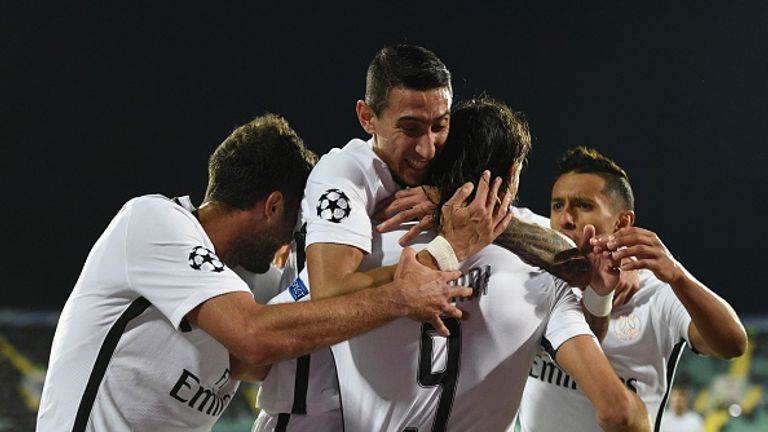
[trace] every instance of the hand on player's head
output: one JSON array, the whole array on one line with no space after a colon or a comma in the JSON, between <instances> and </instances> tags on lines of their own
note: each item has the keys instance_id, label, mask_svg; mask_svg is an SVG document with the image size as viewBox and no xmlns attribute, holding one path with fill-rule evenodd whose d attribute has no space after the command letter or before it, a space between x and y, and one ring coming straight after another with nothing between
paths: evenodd
<instances>
[{"instance_id":1,"label":"hand on player's head","mask_svg":"<svg viewBox=\"0 0 768 432\"><path fill-rule=\"evenodd\" d=\"M441 210L441 233L451 245L460 262L488 245L506 229L513 217L509 207L514 196L512 191L508 189L502 200L497 197L502 182L499 176L490 184L491 172L484 171L478 184L475 196L469 204L464 203L475 187L471 183L467 183L458 189L452 197L443 206Z\"/></svg>"}]
</instances>

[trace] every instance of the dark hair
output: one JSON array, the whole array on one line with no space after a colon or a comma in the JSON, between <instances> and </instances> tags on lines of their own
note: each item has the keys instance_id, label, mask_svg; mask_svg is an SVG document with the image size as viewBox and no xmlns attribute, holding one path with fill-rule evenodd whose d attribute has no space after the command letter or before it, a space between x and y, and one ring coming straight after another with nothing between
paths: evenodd
<instances>
[{"instance_id":1,"label":"dark hair","mask_svg":"<svg viewBox=\"0 0 768 432\"><path fill-rule=\"evenodd\" d=\"M528 125L522 115L514 112L505 104L485 96L458 103L452 111L450 131L443 151L432 164L428 183L437 187L440 193L440 202L438 206L435 220L439 220L441 206L466 182L477 182L484 170L490 170L493 176L502 176L503 182L499 193L504 193L509 186L508 175L512 166L519 164L521 169L523 161L531 148L531 140Z\"/></svg>"},{"instance_id":2,"label":"dark hair","mask_svg":"<svg viewBox=\"0 0 768 432\"><path fill-rule=\"evenodd\" d=\"M236 209L246 210L275 190L282 192L286 200L286 206L297 204L303 195L304 186L310 171L317 159L316 155L304 146L303 141L282 117L274 114L266 114L238 127L219 145L209 159L209 178L205 201L214 201Z\"/></svg>"},{"instance_id":3,"label":"dark hair","mask_svg":"<svg viewBox=\"0 0 768 432\"><path fill-rule=\"evenodd\" d=\"M379 51L371 62L367 70L365 100L367 104L378 117L386 107L387 99L390 89L400 87L415 90L423 91L446 87L451 91L451 75L444 63L432 52L422 47L410 45L397 45L383 48Z\"/></svg>"},{"instance_id":4,"label":"dark hair","mask_svg":"<svg viewBox=\"0 0 768 432\"><path fill-rule=\"evenodd\" d=\"M603 155L596 150L581 146L570 150L558 161L561 175L571 172L583 174L593 174L602 178L606 182L602 193L611 196L614 210L634 210L634 195L626 172L612 160Z\"/></svg>"}]
</instances>

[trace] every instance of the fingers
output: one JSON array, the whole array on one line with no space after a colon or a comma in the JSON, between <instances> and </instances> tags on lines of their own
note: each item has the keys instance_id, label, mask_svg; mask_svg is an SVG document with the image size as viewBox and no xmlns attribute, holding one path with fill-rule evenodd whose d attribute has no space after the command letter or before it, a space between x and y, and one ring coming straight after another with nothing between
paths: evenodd
<instances>
[{"instance_id":1,"label":"fingers","mask_svg":"<svg viewBox=\"0 0 768 432\"><path fill-rule=\"evenodd\" d=\"M636 245L627 247L611 252L612 259L619 261L626 258L658 258L662 255L659 250L655 248L644 245Z\"/></svg>"},{"instance_id":2,"label":"fingers","mask_svg":"<svg viewBox=\"0 0 768 432\"><path fill-rule=\"evenodd\" d=\"M441 336L445 337L449 337L450 336L450 332L443 322L441 318L438 316L429 321L435 329L437 333Z\"/></svg>"},{"instance_id":3,"label":"fingers","mask_svg":"<svg viewBox=\"0 0 768 432\"><path fill-rule=\"evenodd\" d=\"M593 237L590 242L593 246L597 246L603 249L609 249L614 250L622 247L642 244L643 245L657 247L663 247L663 245L658 237L651 231L635 227L623 228L611 234L605 234Z\"/></svg>"},{"instance_id":4,"label":"fingers","mask_svg":"<svg viewBox=\"0 0 768 432\"><path fill-rule=\"evenodd\" d=\"M483 171L483 172L479 181L475 198L475 202L484 203L487 205L488 194L490 186L491 173L487 170Z\"/></svg>"},{"instance_id":5,"label":"fingers","mask_svg":"<svg viewBox=\"0 0 768 432\"><path fill-rule=\"evenodd\" d=\"M466 297L471 296L473 292L471 288L466 287L462 286L451 286L449 290L449 297L457 297L462 298ZM447 283L451 281L455 280L461 277L463 273L459 270L455 270L451 271L442 271L441 275L443 282Z\"/></svg>"},{"instance_id":6,"label":"fingers","mask_svg":"<svg viewBox=\"0 0 768 432\"><path fill-rule=\"evenodd\" d=\"M475 186L470 182L468 182L458 188L454 194L443 206L461 206L471 194Z\"/></svg>"},{"instance_id":7,"label":"fingers","mask_svg":"<svg viewBox=\"0 0 768 432\"><path fill-rule=\"evenodd\" d=\"M588 253L590 249L591 239L595 237L596 233L596 230L594 226L590 224L584 225L582 240L578 247L582 252ZM599 253L599 250L595 251Z\"/></svg>"},{"instance_id":8,"label":"fingers","mask_svg":"<svg viewBox=\"0 0 768 432\"><path fill-rule=\"evenodd\" d=\"M424 215L421 209L413 208L400 212L376 226L377 231L382 233L390 231L399 226L403 223L412 220L416 219Z\"/></svg>"},{"instance_id":9,"label":"fingers","mask_svg":"<svg viewBox=\"0 0 768 432\"><path fill-rule=\"evenodd\" d=\"M504 217L495 227L493 231L493 237L495 238L502 234L506 229L511 222L514 216L511 212L506 212Z\"/></svg>"},{"instance_id":10,"label":"fingers","mask_svg":"<svg viewBox=\"0 0 768 432\"><path fill-rule=\"evenodd\" d=\"M399 245L404 246L408 244L416 237L422 232L427 230L431 228L433 224L433 219L434 219L432 215L428 215L423 217L419 223L410 228L408 232L402 236L399 240Z\"/></svg>"},{"instance_id":11,"label":"fingers","mask_svg":"<svg viewBox=\"0 0 768 432\"><path fill-rule=\"evenodd\" d=\"M501 177L494 178L489 191L487 195L485 203L486 203L486 207L492 210L498 204L502 204L498 196L498 192L502 183Z\"/></svg>"},{"instance_id":12,"label":"fingers","mask_svg":"<svg viewBox=\"0 0 768 432\"><path fill-rule=\"evenodd\" d=\"M494 217L495 224L493 233L494 237L498 237L507 227L514 217L514 215L509 211L511 202L514 196L513 192L508 189L503 198L500 205L498 207L495 212Z\"/></svg>"},{"instance_id":13,"label":"fingers","mask_svg":"<svg viewBox=\"0 0 768 432\"><path fill-rule=\"evenodd\" d=\"M390 215L391 215L418 205L425 202L429 202L429 199L422 188L409 188L396 192L390 206L387 209Z\"/></svg>"},{"instance_id":14,"label":"fingers","mask_svg":"<svg viewBox=\"0 0 768 432\"><path fill-rule=\"evenodd\" d=\"M407 268L409 268L415 265L421 265L416 259L416 254L413 248L409 247L403 248L403 250L398 263L395 270L394 279L400 279Z\"/></svg>"}]
</instances>

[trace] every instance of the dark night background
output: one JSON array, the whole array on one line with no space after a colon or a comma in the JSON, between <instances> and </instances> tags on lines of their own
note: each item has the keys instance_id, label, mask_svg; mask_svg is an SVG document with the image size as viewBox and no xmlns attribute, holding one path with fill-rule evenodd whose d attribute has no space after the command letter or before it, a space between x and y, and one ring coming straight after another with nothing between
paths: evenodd
<instances>
[{"instance_id":1,"label":"dark night background","mask_svg":"<svg viewBox=\"0 0 768 432\"><path fill-rule=\"evenodd\" d=\"M93 2L86 5L5 1L0 4L0 163L3 182L0 263L2 306L59 309L66 300L90 248L123 202L145 193L188 194L199 204L205 188L207 156L233 127L267 111L283 114L311 148L320 153L364 134L354 115L354 102L363 95L365 67L382 45L406 42L428 47L444 60L453 73L456 100L486 92L527 115L536 140L521 182L520 203L547 215L550 186L555 174L555 161L568 147L591 145L618 161L629 172L637 197L638 225L655 230L676 257L704 282L732 303L741 315L768 312L762 279L766 244L765 137L768 132L768 2L632 2L506 3L496 6L477 3L393 2L347 4L272 2L227 3Z\"/></svg>"}]
</instances>

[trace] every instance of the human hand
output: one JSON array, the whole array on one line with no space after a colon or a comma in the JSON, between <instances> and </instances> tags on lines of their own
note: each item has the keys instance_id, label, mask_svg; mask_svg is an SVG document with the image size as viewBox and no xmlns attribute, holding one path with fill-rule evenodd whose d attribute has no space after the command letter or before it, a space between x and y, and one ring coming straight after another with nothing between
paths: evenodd
<instances>
[{"instance_id":1,"label":"human hand","mask_svg":"<svg viewBox=\"0 0 768 432\"><path fill-rule=\"evenodd\" d=\"M639 275L639 271L635 270L620 271L618 284L616 285L613 303L613 307L621 306L627 303L635 294L639 290L640 284Z\"/></svg>"},{"instance_id":2,"label":"human hand","mask_svg":"<svg viewBox=\"0 0 768 432\"><path fill-rule=\"evenodd\" d=\"M500 177L496 178L491 186L490 182L491 174L487 169L482 175L477 187L477 191L471 203L465 204L466 199L470 196L474 188L473 183L467 183L458 189L452 197L442 206L441 234L451 245L459 261L464 260L489 244L505 230L514 215L508 210L516 191L511 186L504 195L503 199L498 199L498 191L502 182Z\"/></svg>"},{"instance_id":3,"label":"human hand","mask_svg":"<svg viewBox=\"0 0 768 432\"><path fill-rule=\"evenodd\" d=\"M382 222L375 228L381 233L390 231L406 221L419 220L407 233L400 238L399 243L404 246L419 234L433 226L433 214L439 199L439 192L436 187L423 185L419 187L403 189L394 194L392 198L381 203L375 212L374 219Z\"/></svg>"},{"instance_id":4,"label":"human hand","mask_svg":"<svg viewBox=\"0 0 768 432\"><path fill-rule=\"evenodd\" d=\"M398 301L402 303L408 311L407 315L414 320L431 323L439 334L446 337L451 334L440 317L444 315L458 319L462 318L463 312L449 301L453 299L472 296L472 289L467 287L449 285L448 282L461 277L461 271L449 271L445 272L433 270L419 263L416 259L414 250L408 247L404 249L395 271L394 281L401 283L397 292L400 296Z\"/></svg>"},{"instance_id":5,"label":"human hand","mask_svg":"<svg viewBox=\"0 0 768 432\"><path fill-rule=\"evenodd\" d=\"M685 276L685 271L680 263L676 260L654 232L646 229L635 227L628 227L619 230L612 234L599 236L591 240L592 246L609 254L613 260L622 262L621 267L622 271L645 269L652 271L660 281L672 284Z\"/></svg>"},{"instance_id":6,"label":"human hand","mask_svg":"<svg viewBox=\"0 0 768 432\"><path fill-rule=\"evenodd\" d=\"M619 281L620 273L617 268L619 261L614 261L610 255L601 253L604 252L592 244L592 240L595 236L595 226L587 224L584 228L581 244L578 246L585 252L590 263L591 271L591 275L589 284L596 293L601 296L605 296L614 291Z\"/></svg>"},{"instance_id":7,"label":"human hand","mask_svg":"<svg viewBox=\"0 0 768 432\"><path fill-rule=\"evenodd\" d=\"M630 227L621 229L610 235L603 235L590 239L594 249L603 251L605 255L610 255L612 260L622 262L621 267L622 271L645 269L651 270L659 280L671 285L685 276L685 271L682 265L676 260L654 232L636 227Z\"/></svg>"}]
</instances>

